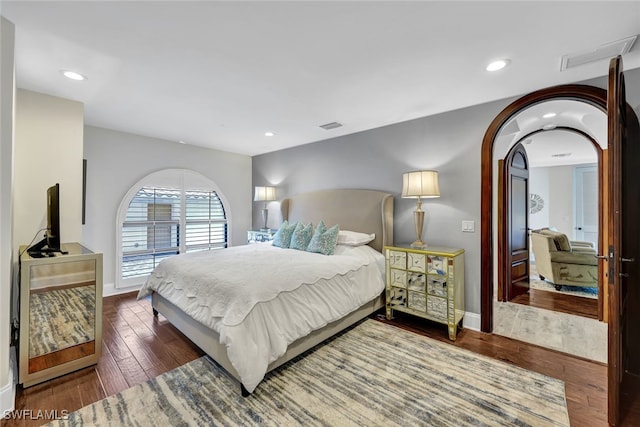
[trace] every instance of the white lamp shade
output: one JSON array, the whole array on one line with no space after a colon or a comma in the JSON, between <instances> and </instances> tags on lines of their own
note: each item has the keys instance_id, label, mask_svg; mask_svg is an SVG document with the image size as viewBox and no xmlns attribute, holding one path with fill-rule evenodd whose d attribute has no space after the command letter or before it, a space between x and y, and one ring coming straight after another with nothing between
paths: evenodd
<instances>
[{"instance_id":1,"label":"white lamp shade","mask_svg":"<svg viewBox=\"0 0 640 427\"><path fill-rule=\"evenodd\" d=\"M408 172L403 174L403 181L402 198L431 198L440 197L440 192L438 182L438 172L427 170L425 171L416 171Z\"/></svg>"},{"instance_id":2,"label":"white lamp shade","mask_svg":"<svg viewBox=\"0 0 640 427\"><path fill-rule=\"evenodd\" d=\"M255 186L254 201L272 201L276 200L276 191L275 187L269 186Z\"/></svg>"}]
</instances>

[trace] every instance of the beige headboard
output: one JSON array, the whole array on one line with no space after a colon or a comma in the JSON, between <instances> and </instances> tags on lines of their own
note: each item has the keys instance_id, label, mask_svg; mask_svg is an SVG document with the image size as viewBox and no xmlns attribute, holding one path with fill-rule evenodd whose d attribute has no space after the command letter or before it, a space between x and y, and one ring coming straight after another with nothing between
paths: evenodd
<instances>
[{"instance_id":1,"label":"beige headboard","mask_svg":"<svg viewBox=\"0 0 640 427\"><path fill-rule=\"evenodd\" d=\"M282 200L281 207L283 220L287 220L291 223L301 221L305 223L313 222L314 226L322 220L329 227L335 224L339 224L340 229L368 233L375 233L376 237L369 245L381 252L384 245L393 245L393 196L389 193L372 190L346 189L335 189L299 194Z\"/></svg>"}]
</instances>

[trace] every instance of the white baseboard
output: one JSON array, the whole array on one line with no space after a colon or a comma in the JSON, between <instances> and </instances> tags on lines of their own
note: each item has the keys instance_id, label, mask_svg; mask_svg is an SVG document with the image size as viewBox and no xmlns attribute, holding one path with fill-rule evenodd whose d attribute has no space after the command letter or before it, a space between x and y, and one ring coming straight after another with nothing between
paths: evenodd
<instances>
[{"instance_id":1,"label":"white baseboard","mask_svg":"<svg viewBox=\"0 0 640 427\"><path fill-rule=\"evenodd\" d=\"M478 331L482 330L481 329L481 318L480 314L465 312L463 320L463 328Z\"/></svg>"},{"instance_id":2,"label":"white baseboard","mask_svg":"<svg viewBox=\"0 0 640 427\"><path fill-rule=\"evenodd\" d=\"M113 296L136 291L140 291L141 285L138 285L125 288L116 288L114 283L103 284L103 297Z\"/></svg>"},{"instance_id":3,"label":"white baseboard","mask_svg":"<svg viewBox=\"0 0 640 427\"><path fill-rule=\"evenodd\" d=\"M15 347L10 347L8 380L7 384L0 389L0 409L3 418L6 413L15 410L15 400L17 377L17 369Z\"/></svg>"}]
</instances>

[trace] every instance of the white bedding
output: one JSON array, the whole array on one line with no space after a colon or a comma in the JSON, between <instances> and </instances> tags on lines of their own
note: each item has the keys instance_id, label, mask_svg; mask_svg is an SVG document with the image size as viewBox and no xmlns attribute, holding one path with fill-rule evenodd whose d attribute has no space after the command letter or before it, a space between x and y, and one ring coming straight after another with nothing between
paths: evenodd
<instances>
[{"instance_id":1,"label":"white bedding","mask_svg":"<svg viewBox=\"0 0 640 427\"><path fill-rule=\"evenodd\" d=\"M353 247L337 245L335 255L329 256L290 249L277 248L267 243L229 248L223 250L179 255L162 261L139 293L139 299L155 291L187 313L196 320L218 332L221 344L226 346L229 358L247 390L251 392L263 378L269 364L285 353L288 344L340 318L378 296L384 288L384 256L368 246Z\"/></svg>"}]
</instances>

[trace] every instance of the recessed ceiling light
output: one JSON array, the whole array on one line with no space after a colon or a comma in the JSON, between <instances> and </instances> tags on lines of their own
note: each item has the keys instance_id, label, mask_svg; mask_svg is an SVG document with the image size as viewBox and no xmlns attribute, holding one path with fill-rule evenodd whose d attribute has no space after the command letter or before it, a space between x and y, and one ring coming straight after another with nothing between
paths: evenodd
<instances>
[{"instance_id":1,"label":"recessed ceiling light","mask_svg":"<svg viewBox=\"0 0 640 427\"><path fill-rule=\"evenodd\" d=\"M183 140L179 140L178 143L182 144L186 144L187 143Z\"/></svg>"},{"instance_id":2,"label":"recessed ceiling light","mask_svg":"<svg viewBox=\"0 0 640 427\"><path fill-rule=\"evenodd\" d=\"M551 157L558 158L571 156L572 153L568 152L564 152L566 153L560 153L552 154Z\"/></svg>"},{"instance_id":3,"label":"recessed ceiling light","mask_svg":"<svg viewBox=\"0 0 640 427\"><path fill-rule=\"evenodd\" d=\"M264 135L268 137L271 137L275 135L275 133L273 132L265 132L265 134Z\"/></svg>"},{"instance_id":4,"label":"recessed ceiling light","mask_svg":"<svg viewBox=\"0 0 640 427\"><path fill-rule=\"evenodd\" d=\"M547 113L542 116L544 118L551 118L556 116L556 113L552 112L548 113Z\"/></svg>"},{"instance_id":5,"label":"recessed ceiling light","mask_svg":"<svg viewBox=\"0 0 640 427\"><path fill-rule=\"evenodd\" d=\"M488 71L497 71L509 65L510 61L509 59L502 59L491 62L486 67L487 72Z\"/></svg>"},{"instance_id":6,"label":"recessed ceiling light","mask_svg":"<svg viewBox=\"0 0 640 427\"><path fill-rule=\"evenodd\" d=\"M77 72L69 70L61 70L62 74L66 77L73 80L80 81L85 80L88 78L87 77Z\"/></svg>"},{"instance_id":7,"label":"recessed ceiling light","mask_svg":"<svg viewBox=\"0 0 640 427\"><path fill-rule=\"evenodd\" d=\"M556 128L556 124L551 123L551 124L544 125L542 128L544 130L552 130Z\"/></svg>"}]
</instances>

